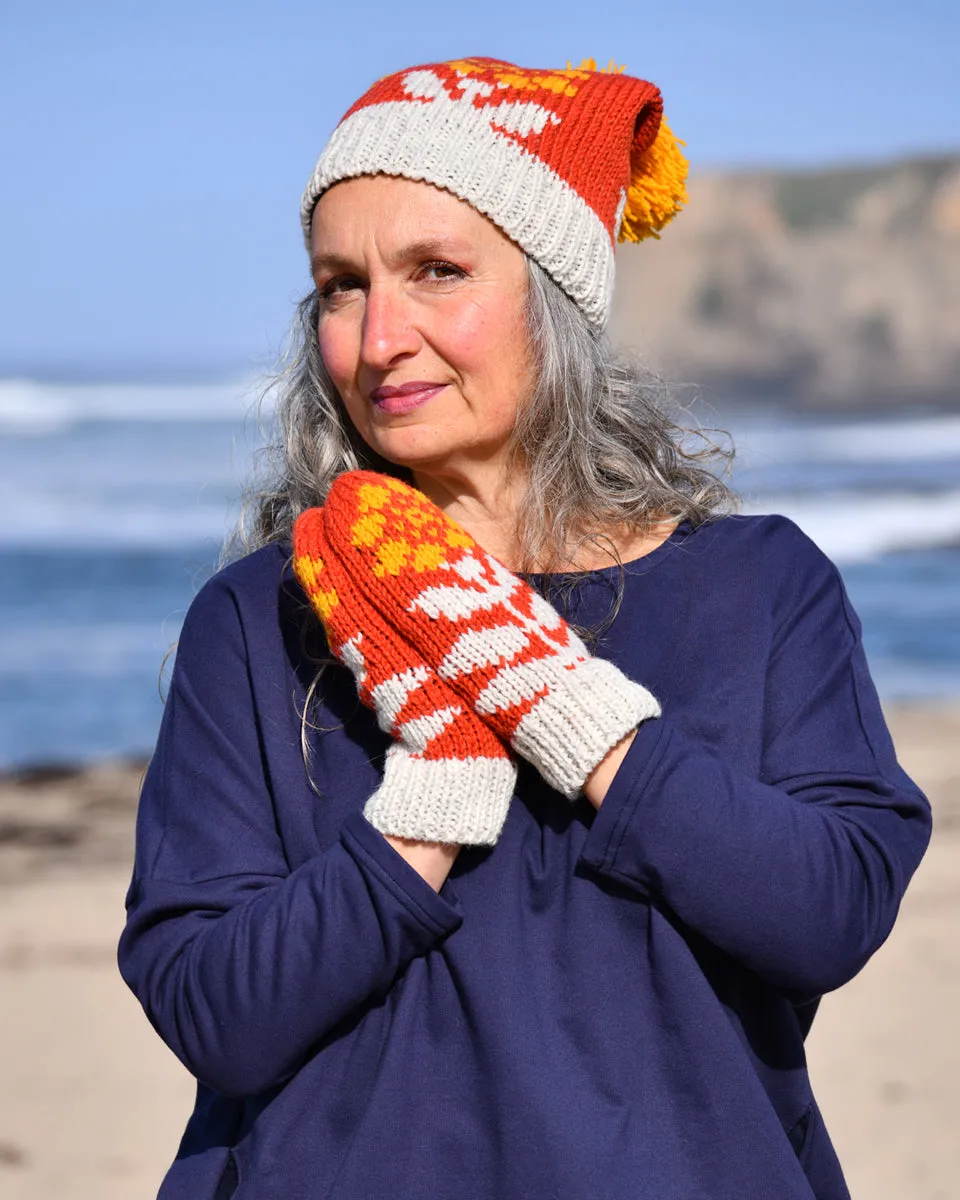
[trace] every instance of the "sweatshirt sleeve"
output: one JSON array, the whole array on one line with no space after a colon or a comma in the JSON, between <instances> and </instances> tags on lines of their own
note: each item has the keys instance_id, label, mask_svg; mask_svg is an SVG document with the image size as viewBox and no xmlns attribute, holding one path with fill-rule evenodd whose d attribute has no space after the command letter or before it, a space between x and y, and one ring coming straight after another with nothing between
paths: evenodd
<instances>
[{"instance_id":1,"label":"sweatshirt sleeve","mask_svg":"<svg viewBox=\"0 0 960 1200\"><path fill-rule=\"evenodd\" d=\"M581 857L585 865L670 908L680 920L771 984L804 996L816 996L852 978L889 934L906 887L927 846L931 822L928 802L898 765L861 647L860 627L835 568L794 526L797 545L781 596L777 595L763 701L762 759L756 776L726 760L722 751L686 734L669 715L643 724L594 821Z\"/></svg>"},{"instance_id":2,"label":"sweatshirt sleeve","mask_svg":"<svg viewBox=\"0 0 960 1200\"><path fill-rule=\"evenodd\" d=\"M254 704L242 621L233 593L215 579L200 593L186 617L156 750L144 782L138 815L136 862L127 901L128 919L119 947L120 970L161 1037L198 1079L221 1094L252 1095L283 1082L335 1027L384 995L411 960L432 950L461 923L455 897L448 889L439 897L357 812L345 819L339 841L291 871L285 856L260 744L262 716Z\"/></svg>"}]
</instances>

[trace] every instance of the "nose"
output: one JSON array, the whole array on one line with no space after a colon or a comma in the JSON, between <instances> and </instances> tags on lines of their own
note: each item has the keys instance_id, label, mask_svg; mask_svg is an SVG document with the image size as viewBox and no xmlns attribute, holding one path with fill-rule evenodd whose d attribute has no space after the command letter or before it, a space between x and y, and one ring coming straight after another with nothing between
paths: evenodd
<instances>
[{"instance_id":1,"label":"nose","mask_svg":"<svg viewBox=\"0 0 960 1200\"><path fill-rule=\"evenodd\" d=\"M412 305L397 287L371 281L365 302L361 346L361 357L366 365L375 370L387 370L405 358L416 354L421 344L421 338L414 321Z\"/></svg>"}]
</instances>

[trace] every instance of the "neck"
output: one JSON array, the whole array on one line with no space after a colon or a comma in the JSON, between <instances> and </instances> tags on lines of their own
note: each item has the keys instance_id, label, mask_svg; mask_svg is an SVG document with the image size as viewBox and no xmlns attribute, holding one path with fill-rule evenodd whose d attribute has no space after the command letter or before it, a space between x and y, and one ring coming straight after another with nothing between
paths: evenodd
<instances>
[{"instance_id":1,"label":"neck","mask_svg":"<svg viewBox=\"0 0 960 1200\"><path fill-rule=\"evenodd\" d=\"M518 505L524 481L521 474L508 475L501 465L466 474L414 472L414 485L471 535L481 547L511 570L539 569L521 564L516 530ZM664 542L676 528L676 521L668 519L658 521L654 519L640 527L625 527L606 531L598 542L580 545L571 561L554 564L553 570L585 571L609 566L618 560L626 563L643 557Z\"/></svg>"},{"instance_id":2,"label":"neck","mask_svg":"<svg viewBox=\"0 0 960 1200\"><path fill-rule=\"evenodd\" d=\"M482 548L512 569L519 569L519 555L516 536L516 523L518 492L517 482L508 479L500 465L489 469L471 472L468 476L457 474L433 474L414 472L415 485L453 520L468 532Z\"/></svg>"}]
</instances>

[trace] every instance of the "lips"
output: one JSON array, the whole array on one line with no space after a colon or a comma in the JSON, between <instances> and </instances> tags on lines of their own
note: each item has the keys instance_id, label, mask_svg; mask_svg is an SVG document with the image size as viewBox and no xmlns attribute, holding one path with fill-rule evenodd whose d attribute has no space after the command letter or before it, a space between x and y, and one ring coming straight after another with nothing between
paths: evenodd
<instances>
[{"instance_id":1,"label":"lips","mask_svg":"<svg viewBox=\"0 0 960 1200\"><path fill-rule=\"evenodd\" d=\"M427 381L413 381L396 386L384 385L373 390L369 396L377 409L390 415L401 415L414 410L426 403L447 385Z\"/></svg>"}]
</instances>

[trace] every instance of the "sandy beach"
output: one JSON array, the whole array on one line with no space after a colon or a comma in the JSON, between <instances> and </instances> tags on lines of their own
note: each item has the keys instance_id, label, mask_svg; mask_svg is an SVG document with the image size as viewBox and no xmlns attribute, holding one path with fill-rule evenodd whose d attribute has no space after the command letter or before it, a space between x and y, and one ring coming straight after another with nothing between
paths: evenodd
<instances>
[{"instance_id":1,"label":"sandy beach","mask_svg":"<svg viewBox=\"0 0 960 1200\"><path fill-rule=\"evenodd\" d=\"M193 1082L156 1036L116 972L115 953L129 868L140 763L114 763L87 769L38 771L0 779L0 1160L0 1193L9 1200L132 1200L154 1197L190 1109ZM887 713L902 763L932 798L936 828L930 850L912 886L892 937L857 979L824 1001L808 1043L812 1080L857 1200L953 1200L960 1195L960 1039L957 1026L960 997L960 709L957 705L891 708Z\"/></svg>"}]
</instances>

